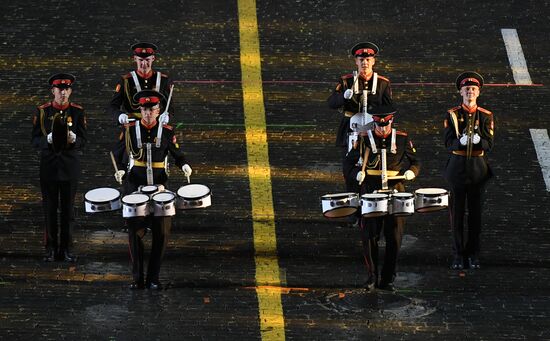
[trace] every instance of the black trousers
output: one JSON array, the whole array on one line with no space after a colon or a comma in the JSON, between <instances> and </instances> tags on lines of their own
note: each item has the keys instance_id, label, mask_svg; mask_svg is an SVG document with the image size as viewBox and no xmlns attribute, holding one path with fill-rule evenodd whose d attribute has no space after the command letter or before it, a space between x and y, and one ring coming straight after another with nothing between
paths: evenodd
<instances>
[{"instance_id":1,"label":"black trousers","mask_svg":"<svg viewBox=\"0 0 550 341\"><path fill-rule=\"evenodd\" d=\"M152 233L152 243L147 270L146 282L158 282L162 262L168 241L171 228L171 217L163 217L148 216L140 217L128 218L129 249L130 255L130 260L132 264L132 270L133 280L137 282L143 282L144 278L144 244L143 239L146 233L146 228L150 226Z\"/></svg>"},{"instance_id":2,"label":"black trousers","mask_svg":"<svg viewBox=\"0 0 550 341\"><path fill-rule=\"evenodd\" d=\"M378 279L379 269L379 242L381 233L384 233L386 243L384 261L381 273L380 272L381 283L392 283L395 277L398 255L401 246L404 227L404 218L391 215L385 215L385 216L373 218L361 218L360 232L362 241L364 258L366 267L369 274L374 274Z\"/></svg>"},{"instance_id":3,"label":"black trousers","mask_svg":"<svg viewBox=\"0 0 550 341\"><path fill-rule=\"evenodd\" d=\"M52 181L41 177L41 187L43 206L45 214L45 245L47 250L56 250L59 248L60 251L68 250L72 243L72 233L74 217L74 204L77 186L77 181ZM60 221L58 225L58 209L60 212Z\"/></svg>"},{"instance_id":4,"label":"black trousers","mask_svg":"<svg viewBox=\"0 0 550 341\"><path fill-rule=\"evenodd\" d=\"M455 256L461 256L465 257L474 256L479 256L480 250L481 218L484 192L485 188L484 184L469 184L467 185L459 185L451 187L450 210L450 216L453 239L453 251ZM468 225L467 235L465 237L464 224L464 219L466 212L466 206L468 213L467 221Z\"/></svg>"}]
</instances>

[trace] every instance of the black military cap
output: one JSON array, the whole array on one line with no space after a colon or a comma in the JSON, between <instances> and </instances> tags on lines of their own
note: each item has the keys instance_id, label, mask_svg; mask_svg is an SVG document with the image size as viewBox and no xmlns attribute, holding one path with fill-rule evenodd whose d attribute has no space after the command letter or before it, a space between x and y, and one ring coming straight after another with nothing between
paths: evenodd
<instances>
[{"instance_id":1,"label":"black military cap","mask_svg":"<svg viewBox=\"0 0 550 341\"><path fill-rule=\"evenodd\" d=\"M49 79L48 82L52 87L65 88L70 88L75 81L76 77L72 75L67 73L60 73L52 75Z\"/></svg>"},{"instance_id":2,"label":"black military cap","mask_svg":"<svg viewBox=\"0 0 550 341\"><path fill-rule=\"evenodd\" d=\"M369 114L371 114L376 125L381 126L386 126L392 121L397 110L390 104L387 105L384 105L376 106L370 110Z\"/></svg>"},{"instance_id":3,"label":"black military cap","mask_svg":"<svg viewBox=\"0 0 550 341\"><path fill-rule=\"evenodd\" d=\"M134 55L145 58L151 55L154 55L156 50L157 50L157 46L154 44L146 42L142 42L134 44L131 47L132 52L133 50Z\"/></svg>"},{"instance_id":4,"label":"black military cap","mask_svg":"<svg viewBox=\"0 0 550 341\"><path fill-rule=\"evenodd\" d=\"M483 86L484 82L483 78L479 73L472 71L466 71L468 72L464 72L457 77L456 82L456 86L459 91L463 86L471 85L475 85L479 87L480 88Z\"/></svg>"},{"instance_id":5,"label":"black military cap","mask_svg":"<svg viewBox=\"0 0 550 341\"><path fill-rule=\"evenodd\" d=\"M161 93L154 90L142 90L134 95L133 98L134 101L139 103L140 106L147 107L152 107L160 103L165 100L165 98Z\"/></svg>"},{"instance_id":6,"label":"black military cap","mask_svg":"<svg viewBox=\"0 0 550 341\"><path fill-rule=\"evenodd\" d=\"M379 50L378 46L376 44L369 42L360 42L362 43L358 43L352 47L350 51L352 56L355 57L368 57L375 56L378 54Z\"/></svg>"}]
</instances>

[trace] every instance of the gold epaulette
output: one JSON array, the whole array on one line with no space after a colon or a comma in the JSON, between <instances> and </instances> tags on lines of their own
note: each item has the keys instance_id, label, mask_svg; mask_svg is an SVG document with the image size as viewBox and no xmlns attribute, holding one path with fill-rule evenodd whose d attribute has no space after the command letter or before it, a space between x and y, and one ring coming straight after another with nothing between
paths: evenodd
<instances>
[{"instance_id":1,"label":"gold epaulette","mask_svg":"<svg viewBox=\"0 0 550 341\"><path fill-rule=\"evenodd\" d=\"M126 124L123 125L126 127L131 127L135 126L137 121L132 121L134 122L130 122Z\"/></svg>"},{"instance_id":2,"label":"gold epaulette","mask_svg":"<svg viewBox=\"0 0 550 341\"><path fill-rule=\"evenodd\" d=\"M83 109L83 107L75 103L72 103L71 101L70 106L80 109Z\"/></svg>"},{"instance_id":3,"label":"gold epaulette","mask_svg":"<svg viewBox=\"0 0 550 341\"><path fill-rule=\"evenodd\" d=\"M386 77L379 75L378 74L378 79L380 79L384 80L388 82L390 82L390 80Z\"/></svg>"},{"instance_id":4,"label":"gold epaulette","mask_svg":"<svg viewBox=\"0 0 550 341\"><path fill-rule=\"evenodd\" d=\"M344 74L346 75L342 75L341 78L343 80L345 80L353 77L353 74Z\"/></svg>"},{"instance_id":5,"label":"gold epaulette","mask_svg":"<svg viewBox=\"0 0 550 341\"><path fill-rule=\"evenodd\" d=\"M128 79L132 77L131 74L132 73L127 73L126 75L120 76L124 79Z\"/></svg>"},{"instance_id":6,"label":"gold epaulette","mask_svg":"<svg viewBox=\"0 0 550 341\"><path fill-rule=\"evenodd\" d=\"M396 134L399 135L403 136L407 136L409 135L405 132L401 131L396 131Z\"/></svg>"},{"instance_id":7,"label":"gold epaulette","mask_svg":"<svg viewBox=\"0 0 550 341\"><path fill-rule=\"evenodd\" d=\"M169 130L173 130L173 126L167 124L162 127L165 128Z\"/></svg>"},{"instance_id":8,"label":"gold epaulette","mask_svg":"<svg viewBox=\"0 0 550 341\"><path fill-rule=\"evenodd\" d=\"M454 112L458 111L461 107L462 106L457 106L453 107L447 110L448 113Z\"/></svg>"}]
</instances>

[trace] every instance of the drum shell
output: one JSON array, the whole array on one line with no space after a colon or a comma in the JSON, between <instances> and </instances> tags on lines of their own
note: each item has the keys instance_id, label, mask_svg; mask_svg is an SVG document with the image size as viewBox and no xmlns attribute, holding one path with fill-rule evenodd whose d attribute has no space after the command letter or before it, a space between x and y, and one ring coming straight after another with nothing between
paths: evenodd
<instances>
[{"instance_id":1,"label":"drum shell","mask_svg":"<svg viewBox=\"0 0 550 341\"><path fill-rule=\"evenodd\" d=\"M148 196L144 194L140 193L132 193L132 194L124 196L122 200L122 212L124 218L143 217L147 216L150 212L150 205ZM143 199L139 202L133 203L125 202L126 198L133 195L144 195ZM147 197L147 200L144 198Z\"/></svg>"},{"instance_id":2,"label":"drum shell","mask_svg":"<svg viewBox=\"0 0 550 341\"><path fill-rule=\"evenodd\" d=\"M321 201L323 213L324 216L328 218L339 218L351 216L357 212L359 205L359 198L357 193L336 193L334 194L328 194L321 197Z\"/></svg>"},{"instance_id":3,"label":"drum shell","mask_svg":"<svg viewBox=\"0 0 550 341\"><path fill-rule=\"evenodd\" d=\"M181 210L198 209L205 208L211 206L211 191L207 186L198 184L192 184L190 185L181 186L177 191L176 208ZM197 195L182 195L182 194L187 186L196 186L193 188L198 188L201 192Z\"/></svg>"},{"instance_id":4,"label":"drum shell","mask_svg":"<svg viewBox=\"0 0 550 341\"><path fill-rule=\"evenodd\" d=\"M169 191L163 191L159 192L151 196L151 203L153 210L154 216L174 216L176 213L175 203L176 199L176 195ZM165 194L169 192L173 196L171 200L165 201L156 200L155 197L159 198L159 194Z\"/></svg>"},{"instance_id":5,"label":"drum shell","mask_svg":"<svg viewBox=\"0 0 550 341\"><path fill-rule=\"evenodd\" d=\"M389 204L389 196L386 194L365 194L361 196L361 213L363 217L368 218L378 217L383 216L388 214Z\"/></svg>"},{"instance_id":6,"label":"drum shell","mask_svg":"<svg viewBox=\"0 0 550 341\"><path fill-rule=\"evenodd\" d=\"M445 189L432 188L427 189L420 189L415 192L415 210L420 213L437 211L445 209L448 207L448 193ZM432 193L422 193L428 190Z\"/></svg>"},{"instance_id":7,"label":"drum shell","mask_svg":"<svg viewBox=\"0 0 550 341\"><path fill-rule=\"evenodd\" d=\"M411 193L401 192L398 194L396 193L391 195L391 203L390 207L389 214L392 214L396 216L409 216L415 213L415 196Z\"/></svg>"},{"instance_id":8,"label":"drum shell","mask_svg":"<svg viewBox=\"0 0 550 341\"><path fill-rule=\"evenodd\" d=\"M98 188L87 192L84 197L85 208L85 212L90 213L95 213L102 212L113 211L117 210L121 208L121 202L120 193L117 189L106 188ZM111 191L115 194L112 199L102 200L101 201L88 198L86 197L93 191L101 190L104 189Z\"/></svg>"}]
</instances>

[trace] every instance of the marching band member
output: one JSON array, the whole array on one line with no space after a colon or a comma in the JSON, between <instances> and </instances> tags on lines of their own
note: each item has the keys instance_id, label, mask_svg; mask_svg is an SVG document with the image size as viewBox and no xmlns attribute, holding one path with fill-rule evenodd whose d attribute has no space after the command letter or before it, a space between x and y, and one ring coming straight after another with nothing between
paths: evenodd
<instances>
[{"instance_id":1,"label":"marching band member","mask_svg":"<svg viewBox=\"0 0 550 341\"><path fill-rule=\"evenodd\" d=\"M163 94L165 100L170 92L171 82L166 74L153 70L152 66L156 58L156 54L157 46L151 43L141 42L130 46L133 53L133 58L136 64L136 70L126 74L120 78L116 85L114 93L107 111L111 113L113 119L121 125L127 124L129 119L136 118L140 118L140 105L132 98L136 93L142 90L154 90ZM161 113L160 120L164 125L169 122L169 113ZM166 101L161 104L166 108ZM174 110L170 108L172 114Z\"/></svg>"},{"instance_id":2,"label":"marching band member","mask_svg":"<svg viewBox=\"0 0 550 341\"><path fill-rule=\"evenodd\" d=\"M347 153L344 171L349 182L353 179L360 187L360 193L364 194L382 190L384 186L383 178L384 158L386 162L387 175L391 176L387 183L388 191L404 192L405 188L401 179L412 180L418 175L420 168L420 163L416 156L416 151L407 133L392 129L395 111L392 105L373 108L372 113L375 125L373 130L361 135L356 145ZM375 286L383 290L394 291L393 283L395 275L398 253L401 245L404 223L404 218L391 215L386 215L380 217L362 218L360 228L365 261L368 274L366 287L369 291ZM380 280L378 283L378 243L382 230L386 239L385 259ZM390 179L394 176L400 179ZM364 168L362 162L366 162Z\"/></svg>"},{"instance_id":3,"label":"marching band member","mask_svg":"<svg viewBox=\"0 0 550 341\"><path fill-rule=\"evenodd\" d=\"M180 148L173 127L165 124L161 131L160 142L157 147L159 121L158 120L164 98L162 94L153 90L142 90L134 95L133 99L139 106L141 119L125 125L125 130L114 153L119 169L127 169L124 163L126 153L129 157L128 172L120 170L115 173L115 179L119 182L123 181L123 195L135 192L141 185L166 184L168 179L166 161L168 153L175 159L175 163L188 178L192 174L192 169L187 163L184 154ZM160 267L167 244L171 226L171 216L147 216L145 217L133 217L127 219L129 238L130 259L132 263L132 269L133 281L130 285L130 289L141 289L145 287L155 290L161 290L162 286L159 280ZM151 226L152 234L152 246L147 271L147 276L144 282L144 274L143 260L144 248L143 239L147 226Z\"/></svg>"},{"instance_id":4,"label":"marching band member","mask_svg":"<svg viewBox=\"0 0 550 341\"><path fill-rule=\"evenodd\" d=\"M481 221L484 189L487 182L493 175L484 154L492 149L494 136L494 117L491 112L478 106L477 102L483 82L482 76L475 72L464 72L457 77L456 86L462 98L461 105L449 109L444 120L444 132L445 146L449 152L449 156L444 175L451 188L450 220L453 236L453 259L451 269L461 270L466 266L475 269L479 268ZM464 239L464 218L466 205L468 210L468 237Z\"/></svg>"},{"instance_id":5,"label":"marching band member","mask_svg":"<svg viewBox=\"0 0 550 341\"><path fill-rule=\"evenodd\" d=\"M72 241L72 226L74 218L74 204L80 170L80 151L87 141L86 126L86 117L83 107L69 101L75 79L72 74L60 73L50 77L49 82L53 96L53 100L38 107L33 117L32 142L33 146L40 151L40 179L43 207L45 211L45 231L44 235L46 251L44 260L48 262L59 260L74 262L77 258L69 252ZM60 222L58 227L58 207L60 212Z\"/></svg>"},{"instance_id":6,"label":"marching band member","mask_svg":"<svg viewBox=\"0 0 550 341\"><path fill-rule=\"evenodd\" d=\"M337 109L341 116L341 120L337 132L336 145L342 147L343 164L345 164L345 155L350 148L348 141L348 135L353 132L350 126L350 121L353 116L359 113L366 112L370 113L373 108L382 105L390 105L393 103L392 98L392 93L389 79L378 74L373 70L379 50L378 46L370 42L362 42L353 46L351 50L351 55L354 59L356 67L356 76L353 74L346 74L341 76L334 90L328 99L328 104L330 108ZM346 191L351 192L358 192L359 190L356 181L347 181L345 175L346 185ZM363 107L366 101L367 107ZM369 129L373 126L369 124Z\"/></svg>"}]
</instances>

